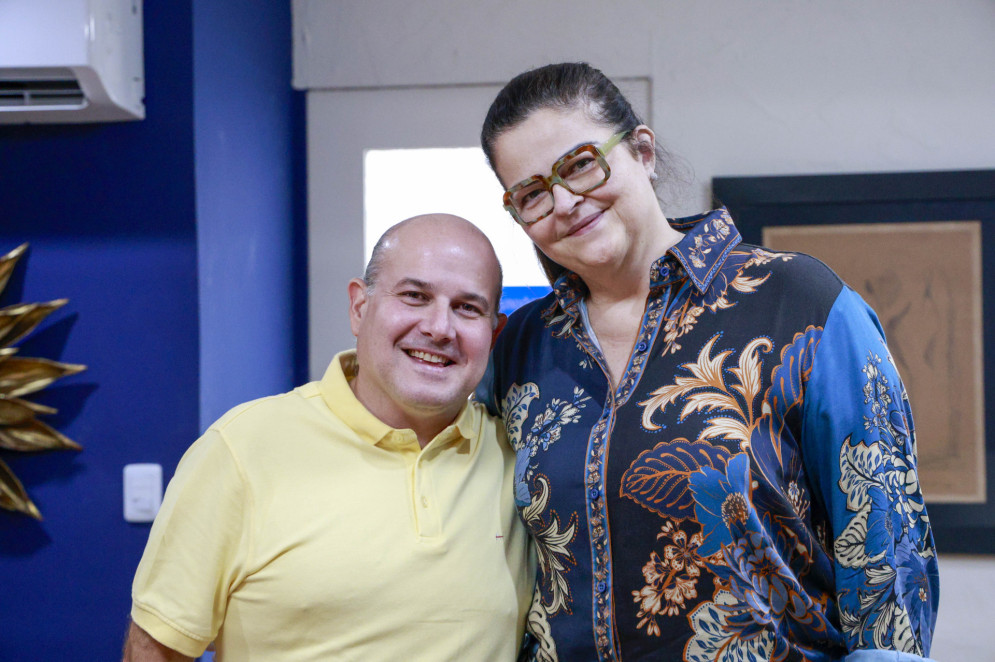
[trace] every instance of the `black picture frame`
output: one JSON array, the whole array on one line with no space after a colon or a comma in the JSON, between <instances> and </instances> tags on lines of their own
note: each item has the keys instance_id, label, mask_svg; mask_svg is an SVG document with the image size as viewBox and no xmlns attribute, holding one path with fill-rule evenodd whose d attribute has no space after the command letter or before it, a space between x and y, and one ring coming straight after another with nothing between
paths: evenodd
<instances>
[{"instance_id":1,"label":"black picture frame","mask_svg":"<svg viewBox=\"0 0 995 662\"><path fill-rule=\"evenodd\" d=\"M995 375L995 170L740 177L714 177L712 191L716 206L726 206L746 243L760 244L764 226L808 225L851 223L905 223L971 220L980 222L982 235L982 295L984 375ZM938 550L943 553L995 554L995 397L986 387L984 401L986 476L986 502L981 504L931 503L926 493L928 511ZM995 383L995 379L988 378L986 384Z\"/></svg>"}]
</instances>

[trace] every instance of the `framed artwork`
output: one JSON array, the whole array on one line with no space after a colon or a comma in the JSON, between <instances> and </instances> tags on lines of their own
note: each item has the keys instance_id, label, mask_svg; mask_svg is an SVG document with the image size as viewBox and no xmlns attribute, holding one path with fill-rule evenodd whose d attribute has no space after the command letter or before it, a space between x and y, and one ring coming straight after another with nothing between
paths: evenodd
<instances>
[{"instance_id":1,"label":"framed artwork","mask_svg":"<svg viewBox=\"0 0 995 662\"><path fill-rule=\"evenodd\" d=\"M995 291L995 262L995 211L995 170L950 172L804 176L714 178L712 191L717 203L728 207L745 242L813 255L829 265L876 310L908 392L916 425L920 478L938 548L942 552L995 553L995 417L995 397L986 397L985 380L995 359L995 316L995 296L988 302L985 295Z\"/></svg>"}]
</instances>

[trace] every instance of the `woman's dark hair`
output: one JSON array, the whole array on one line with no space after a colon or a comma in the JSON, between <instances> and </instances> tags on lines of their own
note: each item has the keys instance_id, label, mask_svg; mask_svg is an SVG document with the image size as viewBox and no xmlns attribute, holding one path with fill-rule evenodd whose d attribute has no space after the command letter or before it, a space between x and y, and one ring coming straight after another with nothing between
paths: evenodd
<instances>
[{"instance_id":1,"label":"woman's dark hair","mask_svg":"<svg viewBox=\"0 0 995 662\"><path fill-rule=\"evenodd\" d=\"M551 64L521 73L506 84L492 103L485 118L481 133L481 144L489 165L496 174L494 143L503 132L517 126L537 110L550 108L564 110L581 109L594 121L612 128L614 132L629 131L644 123L614 83L599 70L585 62ZM686 181L683 164L674 168L675 159L660 146L658 140L655 154L656 160L657 182L663 182L665 178ZM541 266L552 285L566 269L535 248ZM648 149L648 143L636 143L630 135L625 141L634 153Z\"/></svg>"}]
</instances>

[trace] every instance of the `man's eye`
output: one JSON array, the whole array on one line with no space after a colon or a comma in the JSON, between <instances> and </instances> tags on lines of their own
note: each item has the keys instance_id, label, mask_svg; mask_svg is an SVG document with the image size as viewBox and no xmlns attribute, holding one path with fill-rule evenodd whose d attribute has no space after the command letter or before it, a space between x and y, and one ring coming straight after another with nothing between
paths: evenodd
<instances>
[{"instance_id":1,"label":"man's eye","mask_svg":"<svg viewBox=\"0 0 995 662\"><path fill-rule=\"evenodd\" d=\"M398 294L403 299L408 300L412 302L423 302L427 300L426 294L416 291L406 291Z\"/></svg>"},{"instance_id":2,"label":"man's eye","mask_svg":"<svg viewBox=\"0 0 995 662\"><path fill-rule=\"evenodd\" d=\"M460 304L457 309L461 313L467 316L478 317L484 314L483 310L477 306L472 304Z\"/></svg>"}]
</instances>

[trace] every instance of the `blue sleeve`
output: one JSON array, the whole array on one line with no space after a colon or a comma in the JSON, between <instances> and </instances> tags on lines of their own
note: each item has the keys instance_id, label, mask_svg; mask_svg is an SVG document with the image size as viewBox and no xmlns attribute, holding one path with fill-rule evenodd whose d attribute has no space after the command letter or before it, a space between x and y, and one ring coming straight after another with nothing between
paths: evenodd
<instances>
[{"instance_id":1,"label":"blue sleeve","mask_svg":"<svg viewBox=\"0 0 995 662\"><path fill-rule=\"evenodd\" d=\"M806 389L802 435L804 464L817 499L821 501L829 520L831 542L840 625L846 636L850 662L924 659L929 653L939 597L938 569L932 535L918 478L915 434L908 398L874 312L853 290L844 286L828 317Z\"/></svg>"},{"instance_id":2,"label":"blue sleeve","mask_svg":"<svg viewBox=\"0 0 995 662\"><path fill-rule=\"evenodd\" d=\"M874 649L861 649L850 653L844 658L843 662L936 662L930 658L925 658L917 655L890 650Z\"/></svg>"}]
</instances>

